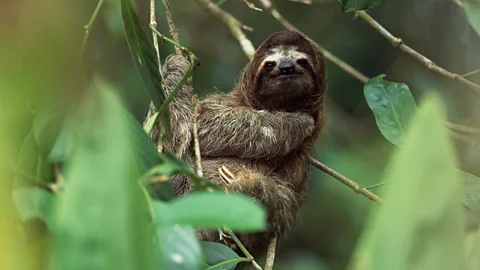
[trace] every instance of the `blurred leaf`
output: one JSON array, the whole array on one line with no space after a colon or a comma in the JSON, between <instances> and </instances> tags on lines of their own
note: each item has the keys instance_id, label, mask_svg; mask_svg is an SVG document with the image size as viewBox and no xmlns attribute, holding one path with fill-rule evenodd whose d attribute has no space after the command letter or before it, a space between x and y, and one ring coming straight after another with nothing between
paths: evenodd
<instances>
[{"instance_id":1,"label":"blurred leaf","mask_svg":"<svg viewBox=\"0 0 480 270\"><path fill-rule=\"evenodd\" d=\"M157 231L157 243L161 255L160 265L158 265L157 269L169 269L167 270L184 269L193 270L198 269L202 269L202 265L203 257L199 242L197 239L193 228L189 226L184 226L174 225L172 226L158 226Z\"/></svg>"},{"instance_id":2,"label":"blurred leaf","mask_svg":"<svg viewBox=\"0 0 480 270\"><path fill-rule=\"evenodd\" d=\"M403 147L397 149L387 169L385 180L389 183L385 188L384 198L385 202L381 207L377 208L370 220L366 230L361 237L360 243L349 269L390 270L419 269L431 269L442 270L463 269L463 252L464 218L461 206L461 177L456 167L457 163L453 146L443 124L442 112L439 99L433 96L428 96L412 120L412 124L407 133Z\"/></svg>"},{"instance_id":3,"label":"blurred leaf","mask_svg":"<svg viewBox=\"0 0 480 270\"><path fill-rule=\"evenodd\" d=\"M470 1L472 2L464 2L462 3L464 8L467 15L467 17L471 25L480 36L480 2Z\"/></svg>"},{"instance_id":4,"label":"blurred leaf","mask_svg":"<svg viewBox=\"0 0 480 270\"><path fill-rule=\"evenodd\" d=\"M72 130L72 126L75 124L72 115L67 115L67 116L56 140L52 148L48 157L48 160L53 163L59 163L63 162L68 159L73 150L75 143L74 131Z\"/></svg>"},{"instance_id":5,"label":"blurred leaf","mask_svg":"<svg viewBox=\"0 0 480 270\"><path fill-rule=\"evenodd\" d=\"M138 183L139 169L137 165L139 157L132 153L132 142L134 141L129 130L129 125L122 116L126 113L114 91L104 83L96 81L90 90L86 99L79 111L79 124L75 126L75 133L78 134L74 151L69 159L65 174L66 184L65 191L60 198L56 223L55 252L55 265L60 269L148 269L153 267L152 253L152 234L147 229L149 213L145 197Z\"/></svg>"},{"instance_id":6,"label":"blurred leaf","mask_svg":"<svg viewBox=\"0 0 480 270\"><path fill-rule=\"evenodd\" d=\"M464 186L463 184L464 192L463 203L467 208L467 223L468 227L472 229L480 227L480 178L474 175L465 172L461 172L463 176L463 180Z\"/></svg>"},{"instance_id":7,"label":"blurred leaf","mask_svg":"<svg viewBox=\"0 0 480 270\"><path fill-rule=\"evenodd\" d=\"M39 110L36 114L33 123L32 129L35 141L40 154L44 157L47 158L54 145L57 138L59 136L64 118L64 116L61 112L57 112L46 106Z\"/></svg>"},{"instance_id":8,"label":"blurred leaf","mask_svg":"<svg viewBox=\"0 0 480 270\"><path fill-rule=\"evenodd\" d=\"M21 220L23 222L33 219L38 219L46 223L50 229L53 229L53 215L54 205L56 202L56 196L52 193L37 187L32 187L30 188L20 188L14 190L12 196Z\"/></svg>"},{"instance_id":9,"label":"blurred leaf","mask_svg":"<svg viewBox=\"0 0 480 270\"><path fill-rule=\"evenodd\" d=\"M362 10L364 10L375 6L386 1L387 0L339 0L343 7L343 10L347 12Z\"/></svg>"},{"instance_id":10,"label":"blurred leaf","mask_svg":"<svg viewBox=\"0 0 480 270\"><path fill-rule=\"evenodd\" d=\"M206 264L210 267L218 264L223 262L239 258L239 256L232 250L226 246L222 244L213 242L201 242L202 249L205 257ZM223 264L220 266L212 268L210 269L218 269L231 270L235 269L235 268L239 261Z\"/></svg>"},{"instance_id":11,"label":"blurred leaf","mask_svg":"<svg viewBox=\"0 0 480 270\"><path fill-rule=\"evenodd\" d=\"M162 104L165 100L165 95L162 86L162 79L160 75L158 62L155 50L152 44L148 39L143 29L133 6L130 0L120 0L123 20L125 29L125 34L133 60L142 77L144 83L147 89L151 99L156 109L159 109ZM167 138L171 139L171 128L168 107L165 110L159 117L163 127L164 127Z\"/></svg>"},{"instance_id":12,"label":"blurred leaf","mask_svg":"<svg viewBox=\"0 0 480 270\"><path fill-rule=\"evenodd\" d=\"M170 152L166 152L160 156L161 161L162 159L162 164L158 166L151 170L151 173L155 175L160 175L171 176L177 174L184 174L194 183L196 191L203 190L208 190L210 191L215 190L219 190L218 186L206 178L198 176L193 170L191 166L185 162L179 159Z\"/></svg>"},{"instance_id":13,"label":"blurred leaf","mask_svg":"<svg viewBox=\"0 0 480 270\"><path fill-rule=\"evenodd\" d=\"M53 182L54 178L54 174L53 165L48 163L39 153L37 150L37 146L35 142L33 131L31 131L27 136L24 141L21 148L15 171L15 186L18 187L31 184L40 183L40 184Z\"/></svg>"},{"instance_id":14,"label":"blurred leaf","mask_svg":"<svg viewBox=\"0 0 480 270\"><path fill-rule=\"evenodd\" d=\"M405 133L406 128L416 108L416 104L408 86L402 83L396 83L383 80L384 75L380 75L369 80L364 86L364 95L369 106L374 113L377 125L383 136L392 143L398 145L402 144L402 139Z\"/></svg>"},{"instance_id":15,"label":"blurred leaf","mask_svg":"<svg viewBox=\"0 0 480 270\"><path fill-rule=\"evenodd\" d=\"M466 258L466 270L476 270L480 269L480 232L476 230L476 232L466 234L465 248Z\"/></svg>"},{"instance_id":16,"label":"blurred leaf","mask_svg":"<svg viewBox=\"0 0 480 270\"><path fill-rule=\"evenodd\" d=\"M163 226L178 224L179 225L191 225L198 228L209 229L228 227L233 230L238 231L259 231L265 229L266 225L266 215L264 209L250 198L243 195L218 192L199 192L173 201L166 205L160 205L154 201L153 205L157 221Z\"/></svg>"}]
</instances>

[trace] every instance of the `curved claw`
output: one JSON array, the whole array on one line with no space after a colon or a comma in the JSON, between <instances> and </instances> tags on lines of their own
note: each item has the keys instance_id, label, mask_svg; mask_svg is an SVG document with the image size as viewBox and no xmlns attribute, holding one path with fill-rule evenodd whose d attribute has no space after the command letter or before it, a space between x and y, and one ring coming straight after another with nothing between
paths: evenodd
<instances>
[{"instance_id":1,"label":"curved claw","mask_svg":"<svg viewBox=\"0 0 480 270\"><path fill-rule=\"evenodd\" d=\"M238 181L238 180L232 172L227 168L223 165L222 166L222 167L218 169L220 176L220 177L227 185L232 183Z\"/></svg>"}]
</instances>

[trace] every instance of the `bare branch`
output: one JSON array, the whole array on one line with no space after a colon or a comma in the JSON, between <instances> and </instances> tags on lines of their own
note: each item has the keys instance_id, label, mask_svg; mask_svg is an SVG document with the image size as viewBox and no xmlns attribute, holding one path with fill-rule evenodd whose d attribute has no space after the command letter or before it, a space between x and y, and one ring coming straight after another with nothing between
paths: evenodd
<instances>
[{"instance_id":1,"label":"bare branch","mask_svg":"<svg viewBox=\"0 0 480 270\"><path fill-rule=\"evenodd\" d=\"M474 139L464 135L458 133L450 130L449 132L451 136L458 140L459 140L468 144L476 148L480 148L480 142Z\"/></svg>"},{"instance_id":2,"label":"bare branch","mask_svg":"<svg viewBox=\"0 0 480 270\"><path fill-rule=\"evenodd\" d=\"M477 84L459 75L446 70L442 68L437 65L432 61L426 57L405 44L403 42L400 38L394 36L364 11L356 11L356 14L365 21L384 37L391 43L393 47L405 53L424 65L428 69L448 78L459 82L470 87L474 91L480 94L480 85Z\"/></svg>"},{"instance_id":3,"label":"bare branch","mask_svg":"<svg viewBox=\"0 0 480 270\"><path fill-rule=\"evenodd\" d=\"M263 10L261 9L256 7L253 3L248 1L249 0L242 0L247 6L248 7L253 10L261 12L263 12Z\"/></svg>"},{"instance_id":4,"label":"bare branch","mask_svg":"<svg viewBox=\"0 0 480 270\"><path fill-rule=\"evenodd\" d=\"M266 261L265 265L264 270L272 270L273 268L274 261L275 255L276 246L277 242L277 237L272 237L269 243L266 257Z\"/></svg>"},{"instance_id":5,"label":"bare branch","mask_svg":"<svg viewBox=\"0 0 480 270\"><path fill-rule=\"evenodd\" d=\"M162 67L161 64L161 58L159 50L158 39L157 34L152 30L153 43L157 54L157 59L159 67L159 72L163 81ZM156 9L155 0L150 0L150 27L156 29L157 25L156 16Z\"/></svg>"},{"instance_id":6,"label":"bare branch","mask_svg":"<svg viewBox=\"0 0 480 270\"><path fill-rule=\"evenodd\" d=\"M345 62L340 59L311 39L306 35L304 35L313 43L317 46L323 51L325 58L333 63L357 79L364 83L368 81L369 78ZM270 0L259 0L262 5L263 5L265 10L271 13L271 15L283 25L286 29L299 32L302 32L294 26L283 17L273 5Z\"/></svg>"},{"instance_id":7,"label":"bare branch","mask_svg":"<svg viewBox=\"0 0 480 270\"><path fill-rule=\"evenodd\" d=\"M192 120L193 122L193 128L194 144L194 148L196 164L197 174L201 177L203 176L203 172L202 168L201 159L200 147L199 142L198 135L197 120L196 122L197 116L197 110L195 109L198 103L198 99L197 95L193 95L192 100L193 107L194 111L194 116Z\"/></svg>"},{"instance_id":8,"label":"bare branch","mask_svg":"<svg viewBox=\"0 0 480 270\"><path fill-rule=\"evenodd\" d=\"M242 30L252 30L243 24L229 13L225 11L213 3L209 0L196 0L197 3L205 9L216 17L221 20L226 24L227 24L231 31L234 37L237 39L245 53L250 58L252 58L255 52L255 48L251 42L246 36Z\"/></svg>"},{"instance_id":9,"label":"bare branch","mask_svg":"<svg viewBox=\"0 0 480 270\"><path fill-rule=\"evenodd\" d=\"M171 14L168 0L162 0L163 5L164 5L167 21L167 22L169 26L169 30L173 40L178 43L179 43L179 38L178 31L175 26ZM179 47L175 47L175 50L177 55L181 55L182 53ZM153 1L155 0L151 0Z\"/></svg>"},{"instance_id":10,"label":"bare branch","mask_svg":"<svg viewBox=\"0 0 480 270\"><path fill-rule=\"evenodd\" d=\"M352 189L357 193L369 198L369 199L378 203L383 203L382 199L377 195L373 193L364 187L360 185L339 173L320 162L310 156L310 160L311 164L338 180Z\"/></svg>"},{"instance_id":11,"label":"bare branch","mask_svg":"<svg viewBox=\"0 0 480 270\"><path fill-rule=\"evenodd\" d=\"M447 121L444 122L444 124L449 128L458 131L467 133L480 134L480 128L463 125L454 123Z\"/></svg>"}]
</instances>

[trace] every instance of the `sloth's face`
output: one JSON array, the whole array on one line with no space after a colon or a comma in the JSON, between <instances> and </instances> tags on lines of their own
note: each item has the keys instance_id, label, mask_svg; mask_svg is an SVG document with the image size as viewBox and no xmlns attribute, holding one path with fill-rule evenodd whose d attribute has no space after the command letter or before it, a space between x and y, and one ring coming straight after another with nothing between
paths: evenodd
<instances>
[{"instance_id":1,"label":"sloth's face","mask_svg":"<svg viewBox=\"0 0 480 270\"><path fill-rule=\"evenodd\" d=\"M265 58L261 63L257 71L257 89L256 94L261 104L265 104L267 108L276 110L284 108L290 104L301 103L301 101L310 96L315 94L314 70L311 58L305 53L297 49L297 46L282 46L271 49Z\"/></svg>"}]
</instances>

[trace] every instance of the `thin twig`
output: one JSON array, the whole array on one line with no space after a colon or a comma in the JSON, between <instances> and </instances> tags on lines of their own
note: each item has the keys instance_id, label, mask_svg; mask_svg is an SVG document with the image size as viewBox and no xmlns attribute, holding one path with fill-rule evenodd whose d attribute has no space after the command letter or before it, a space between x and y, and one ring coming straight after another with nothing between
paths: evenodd
<instances>
[{"instance_id":1,"label":"thin twig","mask_svg":"<svg viewBox=\"0 0 480 270\"><path fill-rule=\"evenodd\" d=\"M460 75L463 77L468 77L473 75L478 74L480 73L480 69L476 70Z\"/></svg>"},{"instance_id":2,"label":"thin twig","mask_svg":"<svg viewBox=\"0 0 480 270\"><path fill-rule=\"evenodd\" d=\"M266 262L264 268L264 270L272 270L273 268L274 261L275 257L275 253L277 241L277 237L272 237L270 241L268 246L266 258Z\"/></svg>"},{"instance_id":3,"label":"thin twig","mask_svg":"<svg viewBox=\"0 0 480 270\"><path fill-rule=\"evenodd\" d=\"M360 81L366 83L369 78L345 62L340 59L311 39L306 35L304 35L313 43L323 51L325 58L333 63ZM302 32L285 19L278 11L273 5L270 0L259 0L263 7L267 11L288 30L295 31L302 33Z\"/></svg>"},{"instance_id":4,"label":"thin twig","mask_svg":"<svg viewBox=\"0 0 480 270\"><path fill-rule=\"evenodd\" d=\"M169 30L173 40L178 43L179 43L179 39L178 30L177 30L173 21L168 0L162 0L163 5L165 9L166 16L168 25L169 25ZM175 47L175 50L177 55L181 55L182 53L181 49L179 47Z\"/></svg>"},{"instance_id":5,"label":"thin twig","mask_svg":"<svg viewBox=\"0 0 480 270\"><path fill-rule=\"evenodd\" d=\"M248 1L249 0L242 0L247 6L248 7L253 10L261 12L263 12L263 10L261 9L256 7L253 3Z\"/></svg>"},{"instance_id":6,"label":"thin twig","mask_svg":"<svg viewBox=\"0 0 480 270\"><path fill-rule=\"evenodd\" d=\"M83 56L83 54L85 50L87 41L89 37L90 31L103 4L104 0L99 0L95 9L87 25L84 26L85 30L85 32L82 44L81 50Z\"/></svg>"},{"instance_id":7,"label":"thin twig","mask_svg":"<svg viewBox=\"0 0 480 270\"><path fill-rule=\"evenodd\" d=\"M154 47L156 51L159 70L160 75L163 82L163 75L161 61L161 57L159 49L158 38L156 33L152 30L152 34ZM150 27L156 29L157 25L156 16L156 9L155 0L150 0Z\"/></svg>"},{"instance_id":8,"label":"thin twig","mask_svg":"<svg viewBox=\"0 0 480 270\"><path fill-rule=\"evenodd\" d=\"M445 121L444 124L449 128L458 131L468 133L476 134L480 134L480 128L463 125Z\"/></svg>"},{"instance_id":9,"label":"thin twig","mask_svg":"<svg viewBox=\"0 0 480 270\"><path fill-rule=\"evenodd\" d=\"M197 174L202 177L203 176L203 172L202 168L201 159L200 147L199 142L198 135L197 120L196 122L197 116L197 110L195 109L197 104L198 104L198 99L197 95L193 95L192 100L193 108L194 112L194 116L192 120L193 122L193 130L194 144L194 148L196 164Z\"/></svg>"},{"instance_id":10,"label":"thin twig","mask_svg":"<svg viewBox=\"0 0 480 270\"><path fill-rule=\"evenodd\" d=\"M235 243L240 249L243 253L250 261L254 267L254 268L258 270L262 270L262 269L255 260L254 258L245 247L241 241L238 238L233 231L227 228L223 229L227 232Z\"/></svg>"},{"instance_id":11,"label":"thin twig","mask_svg":"<svg viewBox=\"0 0 480 270\"><path fill-rule=\"evenodd\" d=\"M255 49L251 42L246 36L242 30L252 30L243 24L229 13L225 11L215 4L208 0L196 0L197 3L216 17L224 22L230 29L233 35L239 42L243 50L247 55L250 59L254 55Z\"/></svg>"},{"instance_id":12,"label":"thin twig","mask_svg":"<svg viewBox=\"0 0 480 270\"><path fill-rule=\"evenodd\" d=\"M369 190L371 189L374 189L382 186L388 183L386 182L382 182L368 187L365 188Z\"/></svg>"},{"instance_id":13,"label":"thin twig","mask_svg":"<svg viewBox=\"0 0 480 270\"><path fill-rule=\"evenodd\" d=\"M462 141L476 148L480 148L480 142L467 136L460 134L456 132L450 130L449 132L451 136L458 140Z\"/></svg>"},{"instance_id":14,"label":"thin twig","mask_svg":"<svg viewBox=\"0 0 480 270\"><path fill-rule=\"evenodd\" d=\"M377 195L371 192L362 186L346 177L332 169L310 156L309 158L311 163L312 164L316 167L333 177L349 187L355 191L355 192L364 196L375 202L381 203L383 202L381 198Z\"/></svg>"},{"instance_id":15,"label":"thin twig","mask_svg":"<svg viewBox=\"0 0 480 270\"><path fill-rule=\"evenodd\" d=\"M413 58L422 64L428 69L448 78L459 82L470 87L474 91L480 94L480 85L477 84L459 75L446 70L437 65L432 61L426 57L405 44L400 38L394 36L387 30L364 11L356 11L356 14L383 36L391 43L393 47L405 53Z\"/></svg>"}]
</instances>

